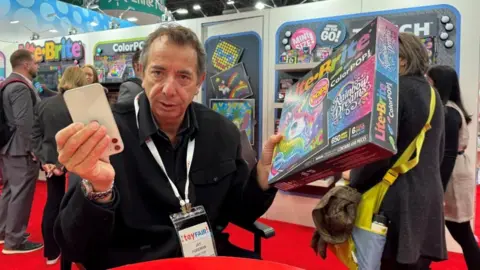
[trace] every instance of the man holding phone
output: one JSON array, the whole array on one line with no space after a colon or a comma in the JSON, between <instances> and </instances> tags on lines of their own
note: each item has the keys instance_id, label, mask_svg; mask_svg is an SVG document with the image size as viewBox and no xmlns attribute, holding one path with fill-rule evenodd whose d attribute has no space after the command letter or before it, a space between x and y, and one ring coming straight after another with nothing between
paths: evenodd
<instances>
[{"instance_id":1,"label":"man holding phone","mask_svg":"<svg viewBox=\"0 0 480 270\"><path fill-rule=\"evenodd\" d=\"M68 170L80 176L85 180L66 195L55 228L55 236L64 256L69 260L83 264L88 269L105 269L127 264L163 258L218 255L227 256L254 257L251 253L234 246L228 242L228 235L216 230L232 221L250 225L269 208L277 191L268 185L268 178L274 146L283 138L279 134L268 138L260 159L251 171L242 157L240 135L235 125L224 117L193 100L205 78L205 51L196 34L189 29L178 25L167 24L162 26L150 35L145 44L141 59L144 70L143 86L146 93L140 93L132 104L116 105L113 110L121 138L110 138L105 127L96 122L87 124L75 123L59 132L56 137L60 161ZM107 148L122 139L125 150L121 153L105 159L104 154Z\"/></svg>"}]
</instances>

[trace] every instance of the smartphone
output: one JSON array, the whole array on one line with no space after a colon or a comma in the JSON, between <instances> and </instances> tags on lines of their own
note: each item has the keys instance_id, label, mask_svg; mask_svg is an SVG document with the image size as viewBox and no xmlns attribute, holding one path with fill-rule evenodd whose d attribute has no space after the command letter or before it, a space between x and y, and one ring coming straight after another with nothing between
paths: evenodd
<instances>
[{"instance_id":1,"label":"smartphone","mask_svg":"<svg viewBox=\"0 0 480 270\"><path fill-rule=\"evenodd\" d=\"M108 100L103 87L101 84L96 83L85 86L69 90L64 93L63 96L73 122L80 122L86 124L96 121L101 125L106 127L108 136L112 139L107 151L109 155L114 155L123 151L124 145L121 137Z\"/></svg>"}]
</instances>

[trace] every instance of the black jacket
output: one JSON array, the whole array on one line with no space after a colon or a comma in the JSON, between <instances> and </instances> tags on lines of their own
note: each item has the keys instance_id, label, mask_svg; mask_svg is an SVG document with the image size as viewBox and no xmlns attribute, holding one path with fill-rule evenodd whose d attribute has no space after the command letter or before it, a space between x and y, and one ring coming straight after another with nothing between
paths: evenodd
<instances>
[{"instance_id":1,"label":"black jacket","mask_svg":"<svg viewBox=\"0 0 480 270\"><path fill-rule=\"evenodd\" d=\"M58 162L58 156L55 136L57 132L71 124L72 120L64 100L63 95L59 93L56 95L45 99L38 103L34 109L35 120L32 133L33 147L33 152L42 164L56 164L57 166L61 166Z\"/></svg>"},{"instance_id":2,"label":"black jacket","mask_svg":"<svg viewBox=\"0 0 480 270\"><path fill-rule=\"evenodd\" d=\"M413 264L417 262L420 256L428 257L435 261L447 259L443 209L443 190L440 171L440 165L443 159L444 151L444 107L436 91L436 103L434 115L431 121L431 128L426 134L418 165L407 173L399 176L395 183L391 186L384 197L381 209L390 221L385 249L383 255L385 259L394 260L403 264ZM382 179L388 169L392 167L394 163L417 135L425 124L428 117L431 93L429 84L423 76L400 76L399 83L397 154L391 158L382 160L351 171L351 186L363 192L367 190Z\"/></svg>"},{"instance_id":3,"label":"black jacket","mask_svg":"<svg viewBox=\"0 0 480 270\"><path fill-rule=\"evenodd\" d=\"M55 227L55 237L62 251L62 255L71 261L83 263L87 269L103 269L142 261L181 256L179 241L169 218L170 214L179 212L179 204L164 174L149 151L143 139L150 130L146 126L152 117L147 98L143 94L140 99L140 133L137 128L133 104L126 106L118 105L114 106L114 113L125 147L124 152L111 157L112 164L116 171L114 201L111 205L99 205L85 198L80 186L66 194ZM250 172L245 162L241 157L240 133L234 124L224 117L200 104L191 103L188 120L197 128L187 136L194 136L196 145L190 175L190 201L195 205L203 205L209 217L212 228L222 227L231 221L250 224L263 214L270 206L275 196L275 190L263 191L259 188L256 178L256 170ZM177 170L172 178L183 197L185 184L184 177L186 169ZM186 147L186 143L181 143L180 161L184 169ZM216 234L217 252L222 255L221 234ZM158 148L166 167L169 167L163 156L165 149Z\"/></svg>"},{"instance_id":4,"label":"black jacket","mask_svg":"<svg viewBox=\"0 0 480 270\"><path fill-rule=\"evenodd\" d=\"M138 78L130 78L120 85L119 94L117 99L117 103L121 104L126 103L133 103L135 96L140 93L143 92L142 84L142 80Z\"/></svg>"}]
</instances>

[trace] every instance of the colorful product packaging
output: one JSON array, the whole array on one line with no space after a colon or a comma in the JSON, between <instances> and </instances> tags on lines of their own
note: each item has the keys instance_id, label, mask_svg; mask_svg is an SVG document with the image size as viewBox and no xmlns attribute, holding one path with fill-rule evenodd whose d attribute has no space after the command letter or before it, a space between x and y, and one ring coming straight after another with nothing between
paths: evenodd
<instances>
[{"instance_id":1,"label":"colorful product packaging","mask_svg":"<svg viewBox=\"0 0 480 270\"><path fill-rule=\"evenodd\" d=\"M366 25L363 29L348 40L336 51L287 90L278 131L286 137L275 148L269 182L282 190L290 190L323 178L382 159L388 158L396 153L398 97L398 28L384 18L378 17Z\"/></svg>"}]
</instances>

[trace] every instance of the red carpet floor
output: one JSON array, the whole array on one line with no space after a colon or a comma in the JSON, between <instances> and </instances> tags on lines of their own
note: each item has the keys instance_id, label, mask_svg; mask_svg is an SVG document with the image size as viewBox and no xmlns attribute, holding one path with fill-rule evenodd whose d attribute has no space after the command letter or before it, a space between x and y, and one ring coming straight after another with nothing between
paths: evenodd
<instances>
[{"instance_id":1,"label":"red carpet floor","mask_svg":"<svg viewBox=\"0 0 480 270\"><path fill-rule=\"evenodd\" d=\"M335 257L330 254L325 261L315 256L313 252L309 247L311 237L313 229L281 222L266 220L262 221L276 229L276 236L269 240L263 241L263 255L264 259L283 263L306 269L344 269ZM21 255L11 255L7 256L0 253L0 270L26 270L59 269L59 265L47 267L44 260L42 251ZM28 230L31 234L31 240L36 241L42 241L41 230L41 219L46 197L46 185L42 182L38 182L35 194L35 198ZM462 270L467 269L461 254L450 253L448 261L433 264L432 269L437 270ZM231 234L231 241L244 248L253 248L253 236L250 234L232 225L228 230ZM477 207L477 233L480 232L480 207ZM480 196L480 187L476 192Z\"/></svg>"}]
</instances>

